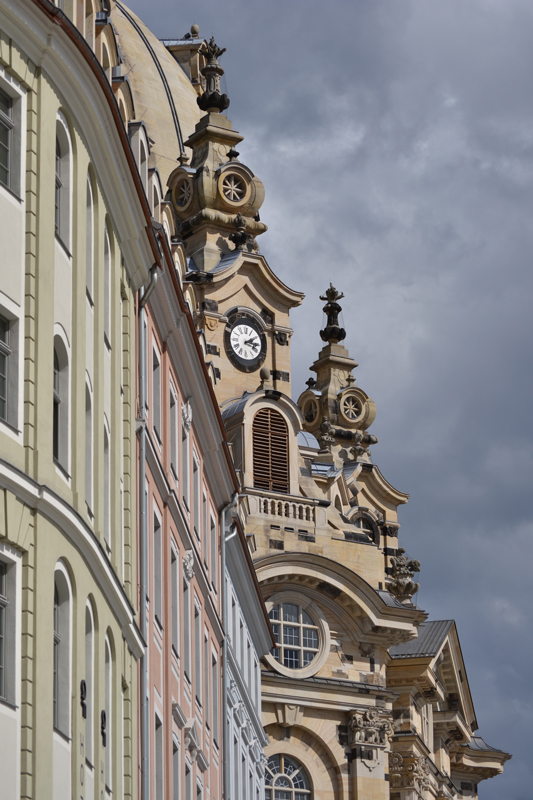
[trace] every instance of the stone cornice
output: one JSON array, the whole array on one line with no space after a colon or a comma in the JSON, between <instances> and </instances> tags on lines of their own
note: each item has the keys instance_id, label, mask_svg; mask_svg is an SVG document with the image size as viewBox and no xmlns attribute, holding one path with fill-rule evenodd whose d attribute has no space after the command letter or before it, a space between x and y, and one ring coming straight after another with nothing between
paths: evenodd
<instances>
[{"instance_id":1,"label":"stone cornice","mask_svg":"<svg viewBox=\"0 0 533 800\"><path fill-rule=\"evenodd\" d=\"M72 507L44 484L39 484L5 461L0 460L0 487L11 492L25 505L41 514L59 527L66 537L81 554L121 627L122 633L134 657L139 658L143 653L145 644L140 631L134 619L135 612L100 542L93 532Z\"/></svg>"}]
</instances>

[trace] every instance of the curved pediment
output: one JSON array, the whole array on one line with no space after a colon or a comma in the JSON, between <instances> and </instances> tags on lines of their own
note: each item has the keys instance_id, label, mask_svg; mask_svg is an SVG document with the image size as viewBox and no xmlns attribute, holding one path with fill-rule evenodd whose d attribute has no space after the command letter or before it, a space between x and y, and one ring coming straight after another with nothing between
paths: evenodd
<instances>
[{"instance_id":1,"label":"curved pediment","mask_svg":"<svg viewBox=\"0 0 533 800\"><path fill-rule=\"evenodd\" d=\"M376 590L359 575L338 562L311 553L285 552L279 555L271 555L257 559L255 563L258 579L262 586L279 583L285 586L289 584L306 586L320 592L337 603L355 619L370 641L392 644L409 641L417 636L417 627L426 617L425 612L415 607L405 607L386 591Z\"/></svg>"}]
</instances>

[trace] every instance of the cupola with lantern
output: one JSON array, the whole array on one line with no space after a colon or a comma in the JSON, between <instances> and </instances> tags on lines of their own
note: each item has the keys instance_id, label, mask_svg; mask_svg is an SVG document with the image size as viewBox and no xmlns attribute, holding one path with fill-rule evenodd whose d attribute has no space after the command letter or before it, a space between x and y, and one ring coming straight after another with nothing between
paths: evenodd
<instances>
[{"instance_id":1,"label":"cupola with lantern","mask_svg":"<svg viewBox=\"0 0 533 800\"><path fill-rule=\"evenodd\" d=\"M244 139L238 132L233 130L231 121L222 113L230 106L228 96L220 91L220 78L225 73L218 60L226 48L219 48L213 38L198 51L207 60L202 70L207 89L197 99L198 104L205 113L196 126L194 132L184 144L192 150L192 157L182 154L179 159L180 165L170 174L169 185L172 201L188 256L192 261L191 267L200 272L209 272L218 264L222 256L234 250L258 251L256 237L267 230L267 226L260 221L258 213L264 199L264 185L248 167L240 162L236 146Z\"/></svg>"},{"instance_id":2,"label":"cupola with lantern","mask_svg":"<svg viewBox=\"0 0 533 800\"><path fill-rule=\"evenodd\" d=\"M318 358L310 368L318 376L307 381L308 389L301 394L298 401L304 420L304 429L316 437L320 446L318 460L334 462L344 462L356 460L369 460L369 445L377 443L377 437L365 433L376 417L376 408L374 402L363 390L356 386L352 372L358 365L350 356L348 350L340 343L346 338L346 333L339 323L339 315L342 309L338 301L344 297L331 283L321 300L325 301L324 311L327 317L327 323L320 335L325 344L319 354Z\"/></svg>"}]
</instances>

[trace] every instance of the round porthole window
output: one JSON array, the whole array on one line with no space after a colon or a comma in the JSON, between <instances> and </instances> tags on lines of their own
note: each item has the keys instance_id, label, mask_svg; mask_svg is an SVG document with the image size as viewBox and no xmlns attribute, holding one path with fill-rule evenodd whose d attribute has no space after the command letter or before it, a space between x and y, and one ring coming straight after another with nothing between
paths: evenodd
<instances>
[{"instance_id":1,"label":"round porthole window","mask_svg":"<svg viewBox=\"0 0 533 800\"><path fill-rule=\"evenodd\" d=\"M318 404L314 398L309 398L305 403L303 410L303 415L305 420L309 425L313 424L317 417L318 413Z\"/></svg>"},{"instance_id":2,"label":"round porthole window","mask_svg":"<svg viewBox=\"0 0 533 800\"><path fill-rule=\"evenodd\" d=\"M346 418L353 422L357 420L362 415L362 405L360 399L353 395L346 395L342 401L342 411Z\"/></svg>"},{"instance_id":3,"label":"round porthole window","mask_svg":"<svg viewBox=\"0 0 533 800\"><path fill-rule=\"evenodd\" d=\"M188 177L182 177L178 182L174 189L174 197L176 206L180 209L185 209L189 204L192 198L192 183Z\"/></svg>"},{"instance_id":4,"label":"round porthole window","mask_svg":"<svg viewBox=\"0 0 533 800\"><path fill-rule=\"evenodd\" d=\"M292 593L281 593L270 598L267 604L271 625L277 645L267 658L275 670L289 676L297 672L299 676L304 677L317 673L328 656L330 644L329 629L320 609L303 597Z\"/></svg>"},{"instance_id":5,"label":"round porthole window","mask_svg":"<svg viewBox=\"0 0 533 800\"><path fill-rule=\"evenodd\" d=\"M237 172L229 171L224 171L220 176L218 182L219 191L226 203L231 206L236 207L243 206L249 200L250 192L250 185L243 176Z\"/></svg>"}]
</instances>

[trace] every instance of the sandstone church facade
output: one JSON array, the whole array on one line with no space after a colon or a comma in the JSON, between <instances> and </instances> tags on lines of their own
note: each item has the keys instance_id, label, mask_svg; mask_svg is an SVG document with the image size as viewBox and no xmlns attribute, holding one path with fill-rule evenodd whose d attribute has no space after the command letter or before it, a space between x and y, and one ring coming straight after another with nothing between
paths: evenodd
<instances>
[{"instance_id":1,"label":"sandstone church facade","mask_svg":"<svg viewBox=\"0 0 533 800\"><path fill-rule=\"evenodd\" d=\"M409 497L389 484L373 460L375 404L353 375L356 365L343 343L341 287L324 286L323 344L304 387L291 386L291 312L305 297L287 286L260 252L257 238L268 229L260 217L265 187L238 155L241 137L225 114L230 102L220 88L222 49L200 37L197 26L173 39L158 40L126 6L115 0L0 0L0 703L0 768L3 792L10 798L139 798L143 800L424 800L477 798L481 781L500 774L508 757L477 735L477 722L454 621L430 619L415 603L420 565L402 549L397 510Z\"/></svg>"}]
</instances>

